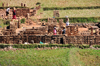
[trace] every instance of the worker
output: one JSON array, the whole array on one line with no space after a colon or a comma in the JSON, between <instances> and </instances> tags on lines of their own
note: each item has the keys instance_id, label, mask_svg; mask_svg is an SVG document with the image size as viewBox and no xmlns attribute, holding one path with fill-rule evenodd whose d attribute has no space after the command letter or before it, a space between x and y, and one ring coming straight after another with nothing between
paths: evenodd
<instances>
[{"instance_id":1,"label":"worker","mask_svg":"<svg viewBox=\"0 0 100 66\"><path fill-rule=\"evenodd\" d=\"M9 8L7 8L6 12L6 16L8 16L10 10L10 6Z\"/></svg>"},{"instance_id":2,"label":"worker","mask_svg":"<svg viewBox=\"0 0 100 66\"><path fill-rule=\"evenodd\" d=\"M56 27L54 27L53 34L54 35L56 35L57 34Z\"/></svg>"},{"instance_id":3,"label":"worker","mask_svg":"<svg viewBox=\"0 0 100 66\"><path fill-rule=\"evenodd\" d=\"M16 19L16 17L15 6L13 9L13 19Z\"/></svg>"},{"instance_id":4,"label":"worker","mask_svg":"<svg viewBox=\"0 0 100 66\"><path fill-rule=\"evenodd\" d=\"M67 15L66 18L66 26L69 26L69 19Z\"/></svg>"},{"instance_id":5,"label":"worker","mask_svg":"<svg viewBox=\"0 0 100 66\"><path fill-rule=\"evenodd\" d=\"M65 26L64 25L62 32L62 34L65 34L66 32Z\"/></svg>"}]
</instances>

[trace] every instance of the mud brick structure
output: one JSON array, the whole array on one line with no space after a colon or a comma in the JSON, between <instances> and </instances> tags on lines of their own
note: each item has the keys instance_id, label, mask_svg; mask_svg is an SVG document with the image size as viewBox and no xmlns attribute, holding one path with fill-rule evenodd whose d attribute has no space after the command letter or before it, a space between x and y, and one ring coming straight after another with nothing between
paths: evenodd
<instances>
[{"instance_id":1,"label":"mud brick structure","mask_svg":"<svg viewBox=\"0 0 100 66\"><path fill-rule=\"evenodd\" d=\"M63 27L64 23L63 24L63 19L59 19L59 26L60 28Z\"/></svg>"},{"instance_id":2,"label":"mud brick structure","mask_svg":"<svg viewBox=\"0 0 100 66\"><path fill-rule=\"evenodd\" d=\"M66 34L69 35L77 35L78 33L78 27L72 26L66 26Z\"/></svg>"},{"instance_id":3,"label":"mud brick structure","mask_svg":"<svg viewBox=\"0 0 100 66\"><path fill-rule=\"evenodd\" d=\"M7 8L9 6L7 2L6 5Z\"/></svg>"},{"instance_id":4,"label":"mud brick structure","mask_svg":"<svg viewBox=\"0 0 100 66\"><path fill-rule=\"evenodd\" d=\"M23 3L21 3L21 7L23 7Z\"/></svg>"},{"instance_id":5,"label":"mud brick structure","mask_svg":"<svg viewBox=\"0 0 100 66\"><path fill-rule=\"evenodd\" d=\"M35 27L34 29L34 27L31 29L26 29L26 31L22 32L24 36L25 35L29 35L27 36L36 35L43 35L48 33L48 27L44 26L40 26L42 27Z\"/></svg>"},{"instance_id":6,"label":"mud brick structure","mask_svg":"<svg viewBox=\"0 0 100 66\"><path fill-rule=\"evenodd\" d=\"M24 7L26 7L26 4L24 4Z\"/></svg>"},{"instance_id":7,"label":"mud brick structure","mask_svg":"<svg viewBox=\"0 0 100 66\"><path fill-rule=\"evenodd\" d=\"M5 43L10 44L8 43L13 44L18 44L27 42L32 43L32 40L34 40L34 43L39 43L41 41L44 43L50 43L53 39L54 41L54 43L61 44L91 44L89 43L94 44L100 44L100 36L72 36L58 35L16 35L10 36L4 35L6 36L0 36L0 43Z\"/></svg>"},{"instance_id":8,"label":"mud brick structure","mask_svg":"<svg viewBox=\"0 0 100 66\"><path fill-rule=\"evenodd\" d=\"M5 7L5 3L2 3L2 7Z\"/></svg>"},{"instance_id":9,"label":"mud brick structure","mask_svg":"<svg viewBox=\"0 0 100 66\"><path fill-rule=\"evenodd\" d=\"M54 10L53 12L53 16L56 17L60 17L59 12L58 10Z\"/></svg>"},{"instance_id":10,"label":"mud brick structure","mask_svg":"<svg viewBox=\"0 0 100 66\"><path fill-rule=\"evenodd\" d=\"M30 9L28 8L23 8L21 9L17 9L16 11L16 15L17 17L22 16L27 17L27 13L30 13Z\"/></svg>"},{"instance_id":11,"label":"mud brick structure","mask_svg":"<svg viewBox=\"0 0 100 66\"><path fill-rule=\"evenodd\" d=\"M36 7L36 10L38 10L42 7L40 5Z\"/></svg>"}]
</instances>

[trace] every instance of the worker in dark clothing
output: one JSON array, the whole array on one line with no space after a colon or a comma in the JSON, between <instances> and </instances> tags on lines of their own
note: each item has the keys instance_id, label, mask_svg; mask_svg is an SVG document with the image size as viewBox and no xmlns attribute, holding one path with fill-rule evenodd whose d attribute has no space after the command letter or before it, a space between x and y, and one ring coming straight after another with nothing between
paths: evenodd
<instances>
[{"instance_id":1,"label":"worker in dark clothing","mask_svg":"<svg viewBox=\"0 0 100 66\"><path fill-rule=\"evenodd\" d=\"M66 32L65 26L64 28L63 26L62 34L65 34Z\"/></svg>"}]
</instances>

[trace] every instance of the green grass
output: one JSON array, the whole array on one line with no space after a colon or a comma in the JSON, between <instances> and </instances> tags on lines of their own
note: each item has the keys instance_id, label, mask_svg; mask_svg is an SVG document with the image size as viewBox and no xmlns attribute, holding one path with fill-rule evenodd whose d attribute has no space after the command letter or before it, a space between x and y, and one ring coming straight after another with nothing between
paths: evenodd
<instances>
[{"instance_id":1,"label":"green grass","mask_svg":"<svg viewBox=\"0 0 100 66\"><path fill-rule=\"evenodd\" d=\"M0 19L0 25L2 28L8 26L7 24L4 24L4 22L8 21L6 20Z\"/></svg>"},{"instance_id":2,"label":"green grass","mask_svg":"<svg viewBox=\"0 0 100 66\"><path fill-rule=\"evenodd\" d=\"M79 7L88 6L100 6L100 0L0 0L2 2L9 3L10 6L20 6L21 3L25 3L28 7L32 7L36 6L36 3L39 2L40 2L42 7L74 7L72 6L76 7L81 6Z\"/></svg>"},{"instance_id":3,"label":"green grass","mask_svg":"<svg viewBox=\"0 0 100 66\"><path fill-rule=\"evenodd\" d=\"M17 66L67 66L68 62L67 60L68 56L67 58L67 53L69 49L64 49L50 50L41 50L43 51L39 50L30 49L27 49L23 50L18 50L14 52L13 51L9 51L5 52L6 51L0 51L0 65L5 66L9 65L10 66L14 66L12 65Z\"/></svg>"},{"instance_id":4,"label":"green grass","mask_svg":"<svg viewBox=\"0 0 100 66\"><path fill-rule=\"evenodd\" d=\"M0 65L2 66L6 66L10 65L8 66L14 66L12 65L17 66L98 66L100 65L99 61L100 63L100 50L85 49L71 48L65 48L67 49L62 49L46 50L40 50L30 49L26 49L14 51L0 51Z\"/></svg>"},{"instance_id":5,"label":"green grass","mask_svg":"<svg viewBox=\"0 0 100 66\"><path fill-rule=\"evenodd\" d=\"M78 50L76 56L77 54L78 59L83 62L85 66L100 66L100 50L93 50L89 49L85 49L83 50Z\"/></svg>"},{"instance_id":6,"label":"green grass","mask_svg":"<svg viewBox=\"0 0 100 66\"><path fill-rule=\"evenodd\" d=\"M65 17L66 15L70 17L100 17L100 9L85 9L81 10L59 10L60 17ZM43 13L41 17L42 18L48 18L53 17L53 10L48 10L50 11L43 11Z\"/></svg>"}]
</instances>

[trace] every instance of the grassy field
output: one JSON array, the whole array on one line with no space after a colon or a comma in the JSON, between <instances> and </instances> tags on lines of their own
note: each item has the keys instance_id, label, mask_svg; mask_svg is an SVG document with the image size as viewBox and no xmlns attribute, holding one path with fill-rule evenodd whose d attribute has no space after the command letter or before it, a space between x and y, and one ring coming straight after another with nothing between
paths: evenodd
<instances>
[{"instance_id":1,"label":"grassy field","mask_svg":"<svg viewBox=\"0 0 100 66\"><path fill-rule=\"evenodd\" d=\"M60 49L50 50L42 50L28 49L13 51L0 51L0 65L3 66L9 66L7 65L12 66L98 66L100 65L99 61L100 63L100 50L85 49L71 48L70 49L68 48L64 49Z\"/></svg>"},{"instance_id":2,"label":"grassy field","mask_svg":"<svg viewBox=\"0 0 100 66\"><path fill-rule=\"evenodd\" d=\"M65 17L66 15L70 17L100 17L100 9L84 9L82 10L59 10L60 16L61 17ZM53 17L53 10L49 10L51 11L43 11L43 15L42 13L41 18L46 18ZM41 9L41 11L42 11L42 10ZM39 13L39 12L38 11L38 13Z\"/></svg>"},{"instance_id":3,"label":"grassy field","mask_svg":"<svg viewBox=\"0 0 100 66\"><path fill-rule=\"evenodd\" d=\"M10 3L8 4L11 6L20 6L21 3L25 3L28 7L32 7L36 6L36 3L39 2L40 2L42 7L70 7L68 6L72 7L76 7L81 6L79 7L86 6L100 6L100 0L0 0L0 2Z\"/></svg>"}]
</instances>

